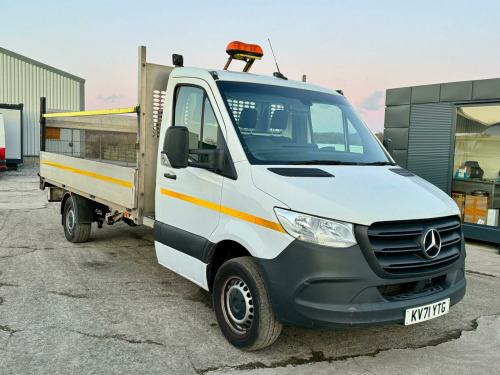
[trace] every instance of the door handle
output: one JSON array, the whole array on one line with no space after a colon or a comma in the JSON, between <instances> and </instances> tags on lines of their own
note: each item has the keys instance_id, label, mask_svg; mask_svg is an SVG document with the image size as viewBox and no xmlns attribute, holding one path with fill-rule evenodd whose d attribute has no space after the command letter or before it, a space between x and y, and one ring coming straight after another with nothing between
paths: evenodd
<instances>
[{"instance_id":1,"label":"door handle","mask_svg":"<svg viewBox=\"0 0 500 375\"><path fill-rule=\"evenodd\" d=\"M167 178L176 180L176 176L177 177L175 174L165 173L164 173L164 177Z\"/></svg>"}]
</instances>

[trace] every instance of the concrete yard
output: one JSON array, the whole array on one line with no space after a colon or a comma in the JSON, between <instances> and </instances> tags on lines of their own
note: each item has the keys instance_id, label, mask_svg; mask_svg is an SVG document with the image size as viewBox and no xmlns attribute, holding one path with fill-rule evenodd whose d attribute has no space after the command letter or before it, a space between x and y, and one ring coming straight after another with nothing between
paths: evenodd
<instances>
[{"instance_id":1,"label":"concrete yard","mask_svg":"<svg viewBox=\"0 0 500 375\"><path fill-rule=\"evenodd\" d=\"M38 189L37 168L25 167L20 170L0 173L0 374L236 374L468 374L500 374L500 256L496 247L477 243L468 243L467 271L468 287L466 297L445 316L409 327L397 325L342 331L312 331L285 327L278 341L269 349L251 353L239 351L228 344L219 331L213 311L210 294L181 277L157 264L151 229L146 227L129 227L122 222L99 230L95 224L92 228L91 241L83 244L72 244L66 241L61 224L59 203L47 203L46 194Z\"/></svg>"}]
</instances>

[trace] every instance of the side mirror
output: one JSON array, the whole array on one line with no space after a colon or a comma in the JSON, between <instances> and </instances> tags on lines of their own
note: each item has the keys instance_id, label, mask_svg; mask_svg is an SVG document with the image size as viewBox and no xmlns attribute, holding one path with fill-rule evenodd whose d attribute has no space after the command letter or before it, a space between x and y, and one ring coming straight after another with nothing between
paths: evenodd
<instances>
[{"instance_id":1,"label":"side mirror","mask_svg":"<svg viewBox=\"0 0 500 375\"><path fill-rule=\"evenodd\" d=\"M188 165L189 141L189 132L186 126L172 126L167 129L165 141L165 149L161 153L166 155L170 164L174 168L186 168Z\"/></svg>"},{"instance_id":2,"label":"side mirror","mask_svg":"<svg viewBox=\"0 0 500 375\"><path fill-rule=\"evenodd\" d=\"M393 155L393 151L392 140L390 139L384 139L383 141L383 145L384 147L388 152L392 157Z\"/></svg>"}]
</instances>

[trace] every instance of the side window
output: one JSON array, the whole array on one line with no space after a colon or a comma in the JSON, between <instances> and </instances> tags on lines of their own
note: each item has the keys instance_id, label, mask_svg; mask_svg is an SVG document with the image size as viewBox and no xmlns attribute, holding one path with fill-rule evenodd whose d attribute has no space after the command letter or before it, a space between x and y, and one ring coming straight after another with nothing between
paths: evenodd
<instances>
[{"instance_id":1,"label":"side window","mask_svg":"<svg viewBox=\"0 0 500 375\"><path fill-rule=\"evenodd\" d=\"M202 143L201 148L206 149L216 149L218 142L219 130L219 126L212 108L208 99L205 96L204 107L203 129L202 134Z\"/></svg>"},{"instance_id":2,"label":"side window","mask_svg":"<svg viewBox=\"0 0 500 375\"><path fill-rule=\"evenodd\" d=\"M313 139L320 149L323 148L333 149L336 151L345 151L345 136L344 131L342 110L338 107L333 105L317 103L314 103L310 109L310 113L312 125Z\"/></svg>"},{"instance_id":3,"label":"side window","mask_svg":"<svg viewBox=\"0 0 500 375\"><path fill-rule=\"evenodd\" d=\"M219 126L212 108L206 94L203 89L197 87L187 86L181 86L177 88L174 117L174 126L187 126L189 133L189 149L216 149L219 135ZM202 161L200 155L190 154L190 158L196 161Z\"/></svg>"},{"instance_id":4,"label":"side window","mask_svg":"<svg viewBox=\"0 0 500 375\"><path fill-rule=\"evenodd\" d=\"M359 134L349 119L347 121L348 127L347 125L348 133L348 138L349 152L363 154L364 150L362 140Z\"/></svg>"}]
</instances>

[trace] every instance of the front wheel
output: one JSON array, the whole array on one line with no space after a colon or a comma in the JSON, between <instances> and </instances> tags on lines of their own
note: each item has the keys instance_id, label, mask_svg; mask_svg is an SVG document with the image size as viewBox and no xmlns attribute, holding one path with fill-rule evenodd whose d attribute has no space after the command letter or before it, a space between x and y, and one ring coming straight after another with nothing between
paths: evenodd
<instances>
[{"instance_id":1,"label":"front wheel","mask_svg":"<svg viewBox=\"0 0 500 375\"><path fill-rule=\"evenodd\" d=\"M221 266L216 275L214 282L213 298L215 312L218 324L227 340L233 345L243 350L252 351L262 349L274 343L281 333L282 325L276 320L270 303L268 291L260 270L252 257L240 257L228 261Z\"/></svg>"},{"instance_id":2,"label":"front wheel","mask_svg":"<svg viewBox=\"0 0 500 375\"><path fill-rule=\"evenodd\" d=\"M76 217L74 204L72 199L70 196L65 202L63 210L63 223L65 236L68 241L74 243L79 243L88 241L90 235L91 227L91 223L76 223Z\"/></svg>"}]
</instances>

